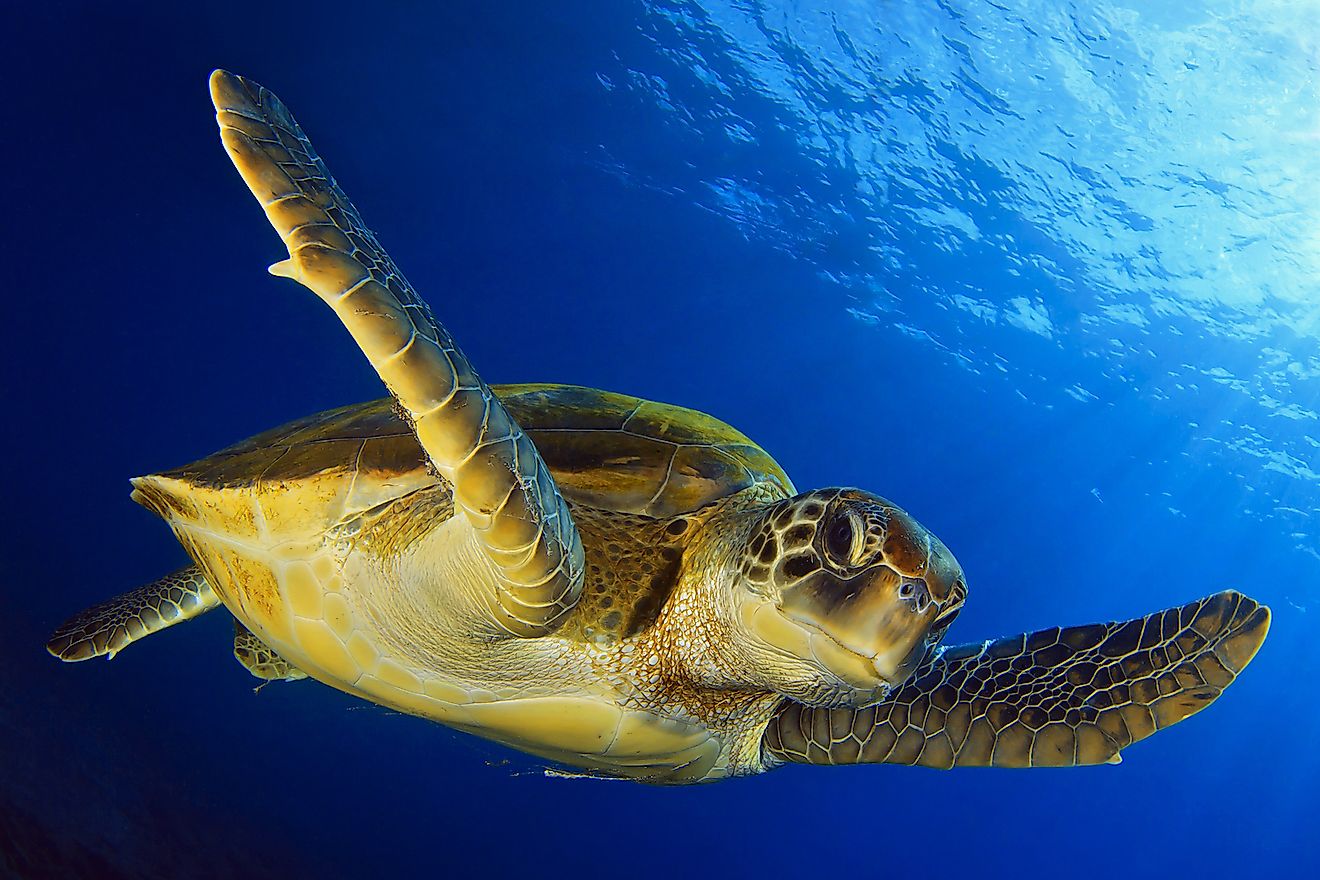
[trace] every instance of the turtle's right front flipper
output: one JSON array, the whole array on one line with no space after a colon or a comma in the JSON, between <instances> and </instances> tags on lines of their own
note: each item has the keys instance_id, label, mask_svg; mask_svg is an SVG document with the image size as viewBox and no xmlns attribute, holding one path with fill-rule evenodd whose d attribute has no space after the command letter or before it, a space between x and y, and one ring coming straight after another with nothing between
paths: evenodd
<instances>
[{"instance_id":1,"label":"turtle's right front flipper","mask_svg":"<svg viewBox=\"0 0 1320 880\"><path fill-rule=\"evenodd\" d=\"M252 675L263 682L257 689L272 681L295 681L304 679L308 676L288 661L244 626L238 619L234 617L234 656Z\"/></svg>"},{"instance_id":2,"label":"turtle's right front flipper","mask_svg":"<svg viewBox=\"0 0 1320 880\"><path fill-rule=\"evenodd\" d=\"M392 262L331 175L284 104L272 93L250 81L218 69L211 77L211 92L224 145L236 167L286 245L290 258L272 267L272 272L299 281L333 308L409 418L420 443L440 475L453 484L456 504L464 512L494 570L499 586L490 600L490 614L500 628L517 636L538 636L553 631L575 605L583 584L584 556L579 536L550 473L533 444Z\"/></svg>"},{"instance_id":3,"label":"turtle's right front flipper","mask_svg":"<svg viewBox=\"0 0 1320 880\"><path fill-rule=\"evenodd\" d=\"M926 661L907 683L880 704L862 709L813 708L787 703L769 725L764 741L767 754L775 760L817 764L887 763L947 768L958 766L1037 767L1117 763L1120 750L1203 709L1219 697L1254 656L1269 629L1270 609L1237 592L1223 592L1202 600L1125 622L1051 629L980 644L951 648Z\"/></svg>"},{"instance_id":4,"label":"turtle's right front flipper","mask_svg":"<svg viewBox=\"0 0 1320 880\"><path fill-rule=\"evenodd\" d=\"M173 573L154 582L91 607L72 617L56 629L46 645L47 650L59 659L71 662L84 660L103 655L111 658L130 643L165 628L197 616L218 606L220 601L205 578L194 565Z\"/></svg>"}]
</instances>

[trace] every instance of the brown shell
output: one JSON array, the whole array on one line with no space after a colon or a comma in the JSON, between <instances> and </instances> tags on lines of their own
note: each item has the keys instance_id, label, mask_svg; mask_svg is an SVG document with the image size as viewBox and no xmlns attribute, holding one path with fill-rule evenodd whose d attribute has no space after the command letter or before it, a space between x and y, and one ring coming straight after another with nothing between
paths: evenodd
<instances>
[{"instance_id":1,"label":"brown shell","mask_svg":"<svg viewBox=\"0 0 1320 880\"><path fill-rule=\"evenodd\" d=\"M788 496L795 492L787 475L767 453L736 429L706 414L689 409L578 386L546 384L498 385L492 388L535 443L564 496L574 503L610 510L665 518L689 511L758 483L768 483ZM408 424L399 417L389 398L323 412L262 433L194 463L164 474L198 485L219 488L294 481L329 472L368 473L382 479L426 469L426 459Z\"/></svg>"}]
</instances>

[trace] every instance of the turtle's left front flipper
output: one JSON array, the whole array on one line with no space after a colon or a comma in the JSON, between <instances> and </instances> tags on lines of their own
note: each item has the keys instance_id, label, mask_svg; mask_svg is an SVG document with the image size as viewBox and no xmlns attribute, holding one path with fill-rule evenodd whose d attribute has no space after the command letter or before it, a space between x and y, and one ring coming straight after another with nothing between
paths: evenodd
<instances>
[{"instance_id":1,"label":"turtle's left front flipper","mask_svg":"<svg viewBox=\"0 0 1320 880\"><path fill-rule=\"evenodd\" d=\"M332 176L283 102L258 84L221 70L211 77L211 91L223 142L237 170L284 241L290 258L271 267L272 272L298 281L330 305L406 414L420 445L439 474L453 485L455 502L473 528L479 546L492 564L498 585L486 608L499 630L516 636L535 637L554 631L573 609L582 589L585 565L582 545L567 505L533 443L401 273Z\"/></svg>"},{"instance_id":2,"label":"turtle's left front flipper","mask_svg":"<svg viewBox=\"0 0 1320 880\"><path fill-rule=\"evenodd\" d=\"M911 680L881 704L864 709L812 708L786 703L769 727L763 744L771 760L818 764L892 763L947 768L958 766L1064 766L1116 763L1121 749L1197 712L1214 701L1252 659L1269 629L1270 609L1237 592L1224 593L1128 622L1052 629L978 645L955 647L938 653L920 667Z\"/></svg>"}]
</instances>

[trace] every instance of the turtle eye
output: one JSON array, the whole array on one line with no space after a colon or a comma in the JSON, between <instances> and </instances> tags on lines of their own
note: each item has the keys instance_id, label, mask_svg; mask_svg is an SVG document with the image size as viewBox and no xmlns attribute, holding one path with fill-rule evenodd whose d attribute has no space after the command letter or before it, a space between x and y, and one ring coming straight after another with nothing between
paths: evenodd
<instances>
[{"instance_id":1,"label":"turtle eye","mask_svg":"<svg viewBox=\"0 0 1320 880\"><path fill-rule=\"evenodd\" d=\"M862 542L862 524L856 514L849 510L843 510L834 520L825 534L825 549L833 562L843 568L856 564L856 556Z\"/></svg>"}]
</instances>

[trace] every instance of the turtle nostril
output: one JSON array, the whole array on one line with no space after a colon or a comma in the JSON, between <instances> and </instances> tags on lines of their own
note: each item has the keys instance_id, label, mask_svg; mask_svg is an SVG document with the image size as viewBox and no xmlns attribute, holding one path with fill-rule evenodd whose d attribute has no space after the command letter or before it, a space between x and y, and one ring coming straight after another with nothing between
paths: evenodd
<instances>
[{"instance_id":1,"label":"turtle nostril","mask_svg":"<svg viewBox=\"0 0 1320 880\"><path fill-rule=\"evenodd\" d=\"M899 588L898 593L901 600L909 603L915 612L922 613L928 608L931 602L930 595L924 583L918 579L904 579Z\"/></svg>"}]
</instances>

